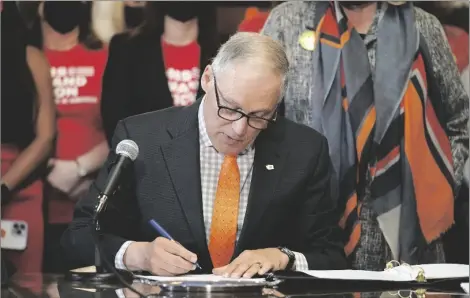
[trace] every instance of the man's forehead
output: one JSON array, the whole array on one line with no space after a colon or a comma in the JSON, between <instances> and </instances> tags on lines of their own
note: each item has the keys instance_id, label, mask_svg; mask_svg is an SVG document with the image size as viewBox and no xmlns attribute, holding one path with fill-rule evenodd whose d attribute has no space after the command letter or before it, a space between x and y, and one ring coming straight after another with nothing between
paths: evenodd
<instances>
[{"instance_id":1,"label":"man's forehead","mask_svg":"<svg viewBox=\"0 0 470 298\"><path fill-rule=\"evenodd\" d=\"M221 84L225 85L229 88L230 84L234 89L239 85L244 85L248 86L252 85L256 87L261 87L260 83L267 83L262 85L264 85L267 87L275 88L281 84L281 78L279 74L277 74L267 67L263 67L255 64L249 64L245 63L247 64L235 65L225 68L222 72L216 74L217 78L217 84Z\"/></svg>"},{"instance_id":2,"label":"man's forehead","mask_svg":"<svg viewBox=\"0 0 470 298\"><path fill-rule=\"evenodd\" d=\"M217 88L222 105L227 105L236 108L240 108L247 113L270 113L276 105L280 94L280 84L274 85L271 78L271 82L251 81L245 77L242 79L229 81L229 78L225 77L224 84L219 84L219 79L217 76ZM239 82L244 79L247 82Z\"/></svg>"},{"instance_id":3,"label":"man's forehead","mask_svg":"<svg viewBox=\"0 0 470 298\"><path fill-rule=\"evenodd\" d=\"M281 80L276 80L275 76L267 77L246 76L242 76L238 72L236 76L232 76L222 77L220 80L217 76L217 87L219 91L223 92L224 98L232 99L245 94L273 95L280 92L281 88Z\"/></svg>"}]
</instances>

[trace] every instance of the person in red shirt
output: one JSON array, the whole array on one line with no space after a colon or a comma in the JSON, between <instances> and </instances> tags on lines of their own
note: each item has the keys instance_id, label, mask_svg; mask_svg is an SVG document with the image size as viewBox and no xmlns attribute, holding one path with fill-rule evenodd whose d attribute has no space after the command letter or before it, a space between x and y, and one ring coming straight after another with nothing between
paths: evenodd
<instances>
[{"instance_id":1,"label":"person in red shirt","mask_svg":"<svg viewBox=\"0 0 470 298\"><path fill-rule=\"evenodd\" d=\"M262 29L269 15L269 11L262 11L255 7L250 7L246 9L244 18L240 24L239 23L238 30L240 32L254 32L259 33Z\"/></svg>"},{"instance_id":2,"label":"person in red shirt","mask_svg":"<svg viewBox=\"0 0 470 298\"><path fill-rule=\"evenodd\" d=\"M45 1L38 8L38 17L32 29L31 43L43 49L51 66L52 82L57 109L57 125L58 133L54 157L49 160L50 171L48 175L45 193L47 201L47 213L44 272L63 272L75 265L72 260L64 260L60 244L60 237L72 219L75 202L88 190L96 173L104 163L109 150L101 125L100 108L101 80L107 58L107 49L101 46L100 42L92 38L88 29L86 13L87 9L82 2L70 1Z\"/></svg>"},{"instance_id":3,"label":"person in red shirt","mask_svg":"<svg viewBox=\"0 0 470 298\"><path fill-rule=\"evenodd\" d=\"M199 82L201 73L201 67L207 64L215 54L218 48L215 15L215 7L208 2L155 1L146 3L145 12L146 17L143 25L132 31L115 35L110 42L109 58L103 78L103 87L101 113L108 141L110 142L115 128L118 121L130 116L173 106L185 106L193 103L202 92Z\"/></svg>"},{"instance_id":4,"label":"person in red shirt","mask_svg":"<svg viewBox=\"0 0 470 298\"><path fill-rule=\"evenodd\" d=\"M10 263L18 275L33 273L29 279L17 279L13 276L14 280L19 286L27 288L38 294L42 288L42 277L38 274L42 269L44 238L44 227L42 207L43 201L43 185L40 178L44 168L44 164L50 156L53 147L56 128L55 123L55 110L48 62L43 53L37 49L26 44L26 29L14 2L4 2L1 11L1 34L2 38L1 65L1 93L2 97L1 118L2 129L1 144L1 220L21 220L27 223L28 229L26 249L21 251L11 250L2 250L1 259L2 265L2 283L11 277L12 271L4 272L3 267L10 268L6 265ZM2 238L13 231L5 230L2 234Z\"/></svg>"}]
</instances>

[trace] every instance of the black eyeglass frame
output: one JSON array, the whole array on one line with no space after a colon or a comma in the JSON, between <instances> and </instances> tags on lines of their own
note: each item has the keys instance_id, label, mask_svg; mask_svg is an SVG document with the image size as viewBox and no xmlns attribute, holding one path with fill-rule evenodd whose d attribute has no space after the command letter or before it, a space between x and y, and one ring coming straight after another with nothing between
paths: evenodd
<instances>
[{"instance_id":1,"label":"black eyeglass frame","mask_svg":"<svg viewBox=\"0 0 470 298\"><path fill-rule=\"evenodd\" d=\"M271 118L269 119L257 116L249 115L239 110L227 107L220 104L220 99L218 87L216 81L215 75L213 75L214 81L214 85L216 100L218 108L218 116L223 119L232 122L237 121L245 117L247 118L247 124L251 127L258 130L263 130L267 128L269 124L275 124L277 119L278 111L278 106L280 105L276 105L275 111ZM226 117L222 116L221 115L221 110L223 111L224 109L237 114L239 115L239 117L235 119L227 119ZM253 119L262 120L267 122L265 126L261 128L260 127L256 127L250 124L250 119Z\"/></svg>"}]
</instances>

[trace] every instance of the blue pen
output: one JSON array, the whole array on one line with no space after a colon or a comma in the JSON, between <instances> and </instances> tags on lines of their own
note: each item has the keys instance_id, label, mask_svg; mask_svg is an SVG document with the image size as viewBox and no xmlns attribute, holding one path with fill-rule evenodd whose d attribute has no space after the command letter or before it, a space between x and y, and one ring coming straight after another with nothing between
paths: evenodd
<instances>
[{"instance_id":1,"label":"blue pen","mask_svg":"<svg viewBox=\"0 0 470 298\"><path fill-rule=\"evenodd\" d=\"M153 219L152 218L149 222L150 226L156 230L161 236L166 238L172 241L175 241L167 231L162 227ZM198 268L202 270L201 266L200 266L197 261L195 264L197 268Z\"/></svg>"}]
</instances>

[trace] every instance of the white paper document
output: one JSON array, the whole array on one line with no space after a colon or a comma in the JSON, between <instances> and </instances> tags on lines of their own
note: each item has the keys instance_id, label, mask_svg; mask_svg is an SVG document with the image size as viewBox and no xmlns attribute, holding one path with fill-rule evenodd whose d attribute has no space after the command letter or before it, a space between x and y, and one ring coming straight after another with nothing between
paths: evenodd
<instances>
[{"instance_id":1,"label":"white paper document","mask_svg":"<svg viewBox=\"0 0 470 298\"><path fill-rule=\"evenodd\" d=\"M416 280L417 277L421 269L422 269L427 280L437 279L441 279L464 278L469 276L470 272L470 265L456 264L426 264L411 266L403 265L382 271L345 270L314 270L302 271L311 276L324 279L360 280L397 281L407 282Z\"/></svg>"},{"instance_id":2,"label":"white paper document","mask_svg":"<svg viewBox=\"0 0 470 298\"><path fill-rule=\"evenodd\" d=\"M468 294L469 294L469 283L461 283L461 286L464 291Z\"/></svg>"},{"instance_id":3,"label":"white paper document","mask_svg":"<svg viewBox=\"0 0 470 298\"><path fill-rule=\"evenodd\" d=\"M202 274L200 275L187 275L168 277L158 276L154 276L136 275L137 278L141 279L154 281L159 282L209 282L207 283L216 282L238 282L251 283L258 284L266 282L264 278L225 278L221 276L210 274Z\"/></svg>"}]
</instances>

